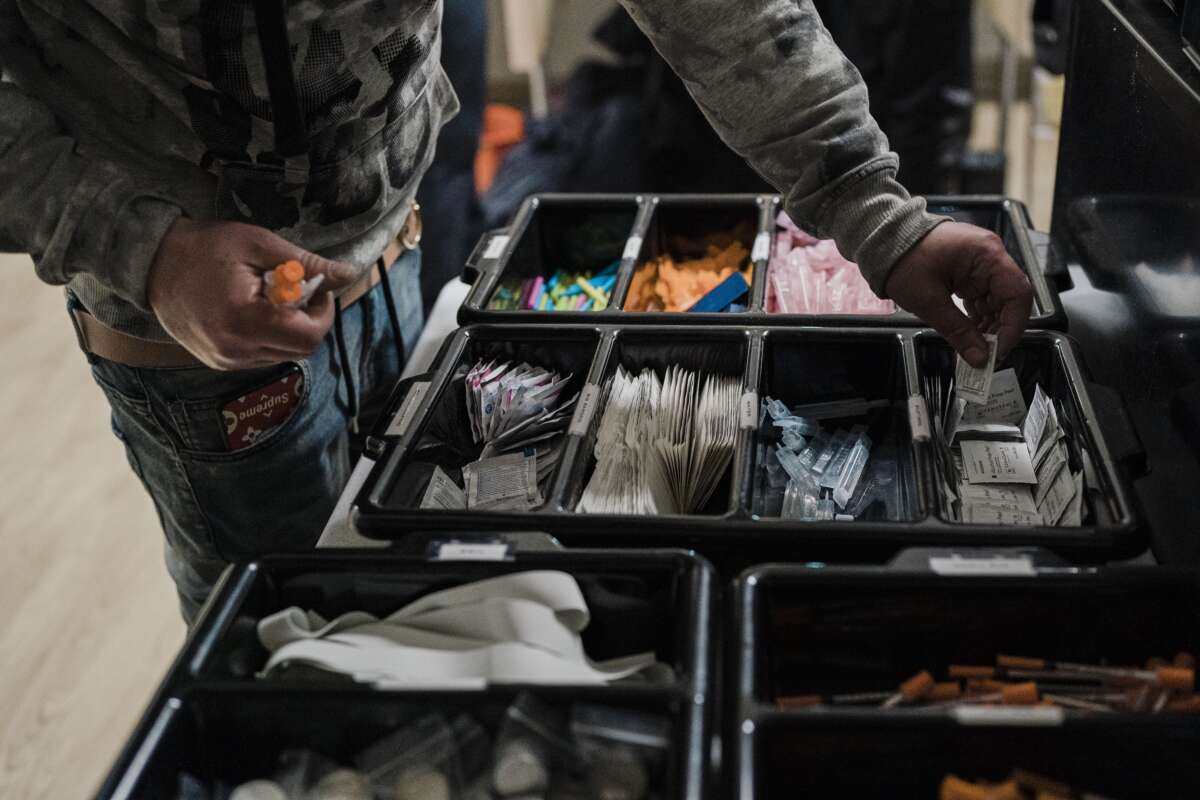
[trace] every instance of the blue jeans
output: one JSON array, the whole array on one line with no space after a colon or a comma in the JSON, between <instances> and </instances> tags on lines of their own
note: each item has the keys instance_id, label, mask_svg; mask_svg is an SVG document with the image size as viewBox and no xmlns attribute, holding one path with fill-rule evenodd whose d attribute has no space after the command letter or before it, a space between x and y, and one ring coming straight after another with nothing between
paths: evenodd
<instances>
[{"instance_id":1,"label":"blue jeans","mask_svg":"<svg viewBox=\"0 0 1200 800\"><path fill-rule=\"evenodd\" d=\"M92 373L111 405L113 432L124 444L130 466L152 498L165 534L165 564L176 585L184 618L191 623L227 563L267 554L308 550L314 546L350 473L348 428L352 417L340 360L332 331L313 355L302 361L242 371L217 371L202 367L162 369L132 368L89 355ZM402 361L389 325L382 284L342 313L343 332L360 405L387 393L399 377ZM292 415L244 449L228 451L225 442L221 407L237 395L265 385L298 366L304 378L301 400ZM389 271L406 354L412 350L423 324L419 282L420 250L406 252Z\"/></svg>"}]
</instances>

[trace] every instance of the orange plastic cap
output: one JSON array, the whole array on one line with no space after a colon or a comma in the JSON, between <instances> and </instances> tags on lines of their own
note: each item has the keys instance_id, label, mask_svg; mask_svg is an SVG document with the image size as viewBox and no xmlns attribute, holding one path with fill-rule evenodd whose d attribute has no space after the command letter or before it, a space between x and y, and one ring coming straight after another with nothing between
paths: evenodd
<instances>
[{"instance_id":1,"label":"orange plastic cap","mask_svg":"<svg viewBox=\"0 0 1200 800\"><path fill-rule=\"evenodd\" d=\"M1155 670L1157 677L1157 684L1162 687L1174 690L1190 692L1194 690L1194 669L1182 667L1161 667Z\"/></svg>"},{"instance_id":2,"label":"orange plastic cap","mask_svg":"<svg viewBox=\"0 0 1200 800\"><path fill-rule=\"evenodd\" d=\"M820 695L794 695L792 696L784 696L777 698L776 702L778 707L784 710L796 708L809 707L822 704Z\"/></svg>"},{"instance_id":3,"label":"orange plastic cap","mask_svg":"<svg viewBox=\"0 0 1200 800\"><path fill-rule=\"evenodd\" d=\"M278 265L274 270L275 279L291 283L297 283L304 279L305 274L305 270L302 264L296 260L289 260Z\"/></svg>"},{"instance_id":4,"label":"orange plastic cap","mask_svg":"<svg viewBox=\"0 0 1200 800\"><path fill-rule=\"evenodd\" d=\"M943 780L939 793L939 800L986 800L988 787L980 786L961 779L953 775L947 775Z\"/></svg>"},{"instance_id":5,"label":"orange plastic cap","mask_svg":"<svg viewBox=\"0 0 1200 800\"><path fill-rule=\"evenodd\" d=\"M279 305L298 301L301 297L303 292L302 288L299 284L290 283L286 284L277 284L272 286L268 294L270 301L275 304Z\"/></svg>"},{"instance_id":6,"label":"orange plastic cap","mask_svg":"<svg viewBox=\"0 0 1200 800\"><path fill-rule=\"evenodd\" d=\"M1046 663L1044 659L1013 656L999 655L996 660L997 666L1008 669L1042 670L1046 668Z\"/></svg>"},{"instance_id":7,"label":"orange plastic cap","mask_svg":"<svg viewBox=\"0 0 1200 800\"><path fill-rule=\"evenodd\" d=\"M986 693L994 693L1000 691L1009 685L1005 682L988 679L973 679L967 681L967 690L968 694Z\"/></svg>"},{"instance_id":8,"label":"orange plastic cap","mask_svg":"<svg viewBox=\"0 0 1200 800\"><path fill-rule=\"evenodd\" d=\"M988 800L1024 800L1024 796L1016 781L1011 779L987 788L985 796Z\"/></svg>"},{"instance_id":9,"label":"orange plastic cap","mask_svg":"<svg viewBox=\"0 0 1200 800\"><path fill-rule=\"evenodd\" d=\"M929 672L923 670L902 683L899 688L900 694L907 700L911 701L923 698L935 685L935 681Z\"/></svg>"},{"instance_id":10,"label":"orange plastic cap","mask_svg":"<svg viewBox=\"0 0 1200 800\"><path fill-rule=\"evenodd\" d=\"M932 701L941 701L955 699L960 697L962 693L961 685L956 681L940 682L934 684L925 697L925 699Z\"/></svg>"},{"instance_id":11,"label":"orange plastic cap","mask_svg":"<svg viewBox=\"0 0 1200 800\"><path fill-rule=\"evenodd\" d=\"M950 678L957 679L990 678L995 677L995 668L991 666L981 665L950 665L948 672Z\"/></svg>"},{"instance_id":12,"label":"orange plastic cap","mask_svg":"<svg viewBox=\"0 0 1200 800\"><path fill-rule=\"evenodd\" d=\"M1169 702L1166 707L1167 711L1183 713L1195 713L1200 712L1200 696L1193 695L1182 699Z\"/></svg>"},{"instance_id":13,"label":"orange plastic cap","mask_svg":"<svg viewBox=\"0 0 1200 800\"><path fill-rule=\"evenodd\" d=\"M1001 691L1001 702L1005 705L1035 705L1038 701L1038 692L1036 682L1025 682L1005 686Z\"/></svg>"}]
</instances>

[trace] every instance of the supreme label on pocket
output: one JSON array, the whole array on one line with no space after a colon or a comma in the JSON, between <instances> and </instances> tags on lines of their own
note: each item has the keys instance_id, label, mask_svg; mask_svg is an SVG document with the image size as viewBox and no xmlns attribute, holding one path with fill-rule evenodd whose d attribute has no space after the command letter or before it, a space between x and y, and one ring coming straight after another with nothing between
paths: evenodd
<instances>
[{"instance_id":1,"label":"supreme label on pocket","mask_svg":"<svg viewBox=\"0 0 1200 800\"><path fill-rule=\"evenodd\" d=\"M298 369L264 386L230 400L221 408L227 447L231 451L243 449L254 444L265 434L282 424L295 412L303 393L304 374Z\"/></svg>"}]
</instances>

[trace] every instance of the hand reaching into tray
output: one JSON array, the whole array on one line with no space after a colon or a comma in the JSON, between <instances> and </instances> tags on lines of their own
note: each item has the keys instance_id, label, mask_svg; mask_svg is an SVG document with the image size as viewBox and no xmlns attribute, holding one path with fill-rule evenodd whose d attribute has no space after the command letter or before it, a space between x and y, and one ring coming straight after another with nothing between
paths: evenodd
<instances>
[{"instance_id":1,"label":"hand reaching into tray","mask_svg":"<svg viewBox=\"0 0 1200 800\"><path fill-rule=\"evenodd\" d=\"M887 295L903 308L920 317L941 333L966 361L976 367L984 366L988 357L988 348L983 338L984 333L998 334L998 357L1003 358L1018 341L1029 319L1033 295L1028 279L1006 251L1000 238L990 231L965 223L945 222L935 227L897 263L887 280ZM952 300L953 294L962 298L968 313L964 315Z\"/></svg>"}]
</instances>

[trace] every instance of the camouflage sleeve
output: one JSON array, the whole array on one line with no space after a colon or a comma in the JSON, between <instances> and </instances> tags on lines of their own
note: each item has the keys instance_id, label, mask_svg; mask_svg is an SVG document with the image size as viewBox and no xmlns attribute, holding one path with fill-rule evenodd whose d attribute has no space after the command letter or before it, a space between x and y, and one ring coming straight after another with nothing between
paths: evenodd
<instances>
[{"instance_id":1,"label":"camouflage sleeve","mask_svg":"<svg viewBox=\"0 0 1200 800\"><path fill-rule=\"evenodd\" d=\"M620 0L682 80L720 137L783 193L786 210L800 226L836 241L844 255L857 262L874 291L882 296L891 267L930 230L946 218L927 214L924 199L911 197L896 179L898 160L869 112L867 90L858 72L834 43L810 0Z\"/></svg>"},{"instance_id":2,"label":"camouflage sleeve","mask_svg":"<svg viewBox=\"0 0 1200 800\"><path fill-rule=\"evenodd\" d=\"M27 40L15 0L0 0L0 68L5 74L0 83L0 211L0 251L31 253L40 279L52 284L66 284L76 273L90 273L122 297L149 311L146 286L148 273L161 238L180 213L179 208L135 188L114 163L79 155L77 142L65 132L48 107L9 80L9 74L19 74L23 60L39 57Z\"/></svg>"}]
</instances>

